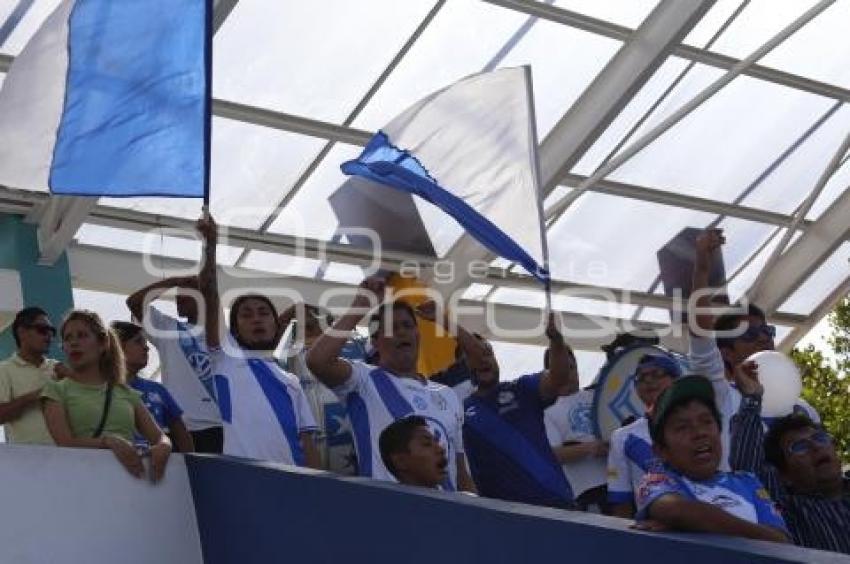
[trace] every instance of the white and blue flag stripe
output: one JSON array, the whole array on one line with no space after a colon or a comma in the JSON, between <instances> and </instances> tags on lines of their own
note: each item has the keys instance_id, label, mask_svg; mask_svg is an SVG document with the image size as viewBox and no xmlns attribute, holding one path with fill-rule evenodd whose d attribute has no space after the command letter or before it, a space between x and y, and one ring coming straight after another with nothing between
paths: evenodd
<instances>
[{"instance_id":1,"label":"white and blue flag stripe","mask_svg":"<svg viewBox=\"0 0 850 564\"><path fill-rule=\"evenodd\" d=\"M493 253L519 264L544 283L548 282L537 173L536 136L528 68L509 68L470 76L422 100L396 118L375 135L358 158L342 165L342 172L411 193L433 204L455 219L462 227ZM433 241L450 236L444 221L428 222L426 216L426 226Z\"/></svg>"},{"instance_id":2,"label":"white and blue flag stripe","mask_svg":"<svg viewBox=\"0 0 850 564\"><path fill-rule=\"evenodd\" d=\"M0 94L0 183L14 187L50 191L65 195L162 196L202 197L208 184L208 156L210 99L209 0L155 0L133 1L65 0L53 12L13 63Z\"/></svg>"}]
</instances>

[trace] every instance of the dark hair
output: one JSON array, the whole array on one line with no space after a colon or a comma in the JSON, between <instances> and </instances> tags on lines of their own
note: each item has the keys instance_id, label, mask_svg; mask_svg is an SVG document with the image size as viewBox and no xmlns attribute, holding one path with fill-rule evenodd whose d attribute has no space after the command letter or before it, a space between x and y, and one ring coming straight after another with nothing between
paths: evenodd
<instances>
[{"instance_id":1,"label":"dark hair","mask_svg":"<svg viewBox=\"0 0 850 564\"><path fill-rule=\"evenodd\" d=\"M110 325L111 329L116 333L121 343L124 343L135 337L144 330L141 326L131 322L121 321L113 321Z\"/></svg>"},{"instance_id":2,"label":"dark hair","mask_svg":"<svg viewBox=\"0 0 850 564\"><path fill-rule=\"evenodd\" d=\"M36 306L30 306L18 311L12 324L12 334L17 348L20 347L20 338L17 332L20 328L34 323L38 317L43 316L48 317L47 312L41 308Z\"/></svg>"},{"instance_id":3,"label":"dark hair","mask_svg":"<svg viewBox=\"0 0 850 564\"><path fill-rule=\"evenodd\" d=\"M427 421L421 416L415 415L411 415L396 420L385 428L381 433L379 439L379 448L381 457L384 464L391 474L397 478L397 471L392 462L392 455L409 452L409 446L415 430L422 427L428 428Z\"/></svg>"},{"instance_id":4,"label":"dark hair","mask_svg":"<svg viewBox=\"0 0 850 564\"><path fill-rule=\"evenodd\" d=\"M821 429L821 426L815 423L806 415L799 413L793 413L776 420L769 428L764 439L765 460L778 469L783 469L786 465L786 460L785 453L781 445L782 437L789 432L807 428L816 429Z\"/></svg>"},{"instance_id":5,"label":"dark hair","mask_svg":"<svg viewBox=\"0 0 850 564\"><path fill-rule=\"evenodd\" d=\"M750 316L759 318L763 322L767 321L764 311L754 304L748 304L746 314L738 312L723 314L716 319L714 326L715 332L726 332L735 330L745 318ZM719 348L731 348L738 337L716 337L716 342ZM737 306L739 310L741 306Z\"/></svg>"},{"instance_id":6,"label":"dark hair","mask_svg":"<svg viewBox=\"0 0 850 564\"><path fill-rule=\"evenodd\" d=\"M371 339L375 339L383 328L383 323L389 315L394 315L397 310L405 311L416 323L417 319L415 308L405 301L395 300L382 304L371 316L369 322L369 333Z\"/></svg>"},{"instance_id":7,"label":"dark hair","mask_svg":"<svg viewBox=\"0 0 850 564\"><path fill-rule=\"evenodd\" d=\"M653 443L660 446L666 446L664 435L664 430L667 421L672 414L681 408L695 401L705 406L709 411L717 424L719 429L722 429L722 420L719 412L714 402L706 398L695 396L686 396L671 404L664 412L661 419L656 422L652 422L649 426L650 434Z\"/></svg>"},{"instance_id":8,"label":"dark hair","mask_svg":"<svg viewBox=\"0 0 850 564\"><path fill-rule=\"evenodd\" d=\"M234 301L231 306L229 317L229 326L230 332L240 346L247 348L238 333L237 326L237 322L238 312L241 306L248 300L258 300L264 303L271 309L275 321L276 327L279 322L277 309L271 300L267 296L260 294L247 294L237 297Z\"/></svg>"}]
</instances>

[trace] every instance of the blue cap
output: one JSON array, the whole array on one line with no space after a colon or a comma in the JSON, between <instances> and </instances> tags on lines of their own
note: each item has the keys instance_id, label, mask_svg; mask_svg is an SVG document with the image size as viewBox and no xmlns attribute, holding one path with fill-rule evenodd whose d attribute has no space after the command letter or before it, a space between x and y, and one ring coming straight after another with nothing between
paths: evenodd
<instances>
[{"instance_id":1,"label":"blue cap","mask_svg":"<svg viewBox=\"0 0 850 564\"><path fill-rule=\"evenodd\" d=\"M638 373L643 369L651 367L657 368L663 371L675 379L682 377L682 369L678 362L669 356L662 354L647 354L641 357L631 378L635 379Z\"/></svg>"}]
</instances>

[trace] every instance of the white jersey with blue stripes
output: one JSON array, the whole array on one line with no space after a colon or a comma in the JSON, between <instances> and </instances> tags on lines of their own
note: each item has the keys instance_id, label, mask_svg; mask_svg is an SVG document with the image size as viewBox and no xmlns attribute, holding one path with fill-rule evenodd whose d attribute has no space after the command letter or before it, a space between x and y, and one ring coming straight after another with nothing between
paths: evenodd
<instances>
[{"instance_id":1,"label":"white jersey with blue stripes","mask_svg":"<svg viewBox=\"0 0 850 564\"><path fill-rule=\"evenodd\" d=\"M425 417L433 434L445 449L448 461L449 483L447 488L456 489L457 479L457 455L463 452L462 439L463 411L455 393L448 387L423 379L395 376L390 372L359 361L351 361L352 375L344 384L332 389L345 405L351 422L357 455L360 475L388 481L396 481L381 460L378 441L381 433L390 423L404 416L413 414Z\"/></svg>"},{"instance_id":2,"label":"white jersey with blue stripes","mask_svg":"<svg viewBox=\"0 0 850 564\"><path fill-rule=\"evenodd\" d=\"M634 496L644 475L660 463L654 454L648 426L648 421L646 417L641 417L633 422L614 431L610 440L608 463L608 500L612 503L621 503L634 502Z\"/></svg>"},{"instance_id":3,"label":"white jersey with blue stripes","mask_svg":"<svg viewBox=\"0 0 850 564\"><path fill-rule=\"evenodd\" d=\"M300 433L317 431L317 426L308 401L297 377L283 370L273 358L248 358L243 355L233 340L228 338L224 347L210 349L214 376L215 394L224 425L224 454L234 456L303 466L305 462L304 453L300 443Z\"/></svg>"}]
</instances>

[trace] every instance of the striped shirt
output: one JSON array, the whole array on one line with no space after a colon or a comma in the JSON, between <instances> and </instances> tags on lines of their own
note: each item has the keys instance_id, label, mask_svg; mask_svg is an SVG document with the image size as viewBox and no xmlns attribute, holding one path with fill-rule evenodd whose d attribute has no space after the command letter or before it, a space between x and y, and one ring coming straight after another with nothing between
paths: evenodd
<instances>
[{"instance_id":1,"label":"striped shirt","mask_svg":"<svg viewBox=\"0 0 850 564\"><path fill-rule=\"evenodd\" d=\"M761 404L760 399L745 397L738 412L733 421L730 462L734 469L754 472L758 476L779 505L795 544L810 548L840 552L850 554L850 480L844 480L844 495L839 499L828 499L822 496L797 494L782 485L776 469L765 461L763 443L764 428L760 419Z\"/></svg>"}]
</instances>

